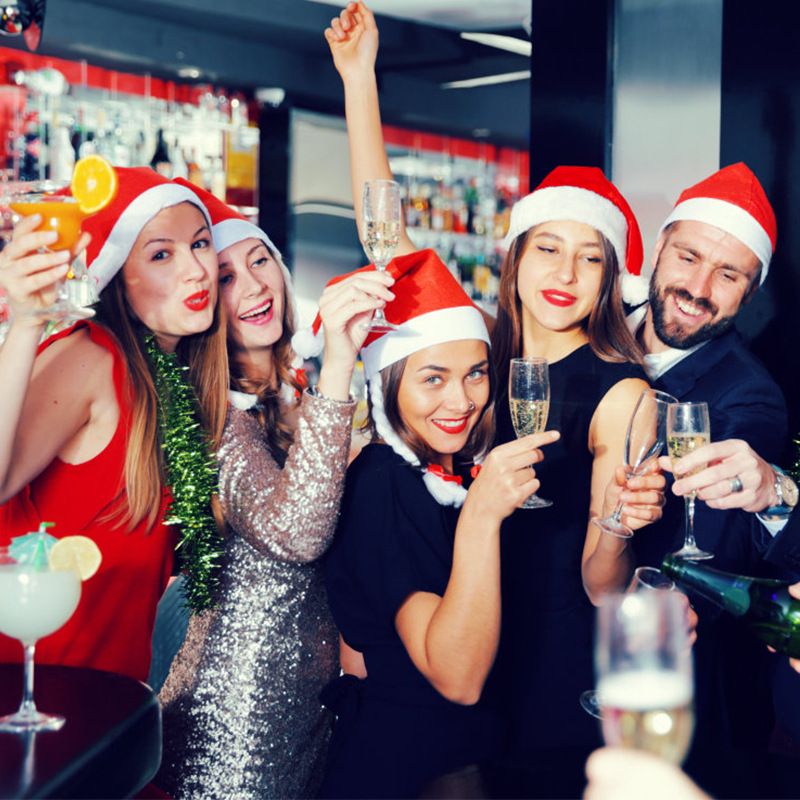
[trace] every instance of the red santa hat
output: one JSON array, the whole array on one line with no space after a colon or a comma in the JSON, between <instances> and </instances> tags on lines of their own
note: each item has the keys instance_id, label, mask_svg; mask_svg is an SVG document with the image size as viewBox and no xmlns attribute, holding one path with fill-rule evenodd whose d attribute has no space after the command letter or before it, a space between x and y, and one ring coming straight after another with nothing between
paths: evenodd
<instances>
[{"instance_id":1,"label":"red santa hat","mask_svg":"<svg viewBox=\"0 0 800 800\"><path fill-rule=\"evenodd\" d=\"M206 209L195 193L161 176L148 167L116 167L118 190L115 199L101 211L86 218L82 224L82 229L91 234L91 241L86 250L86 259L89 276L94 280L98 293L104 289L125 263L136 240L145 225L163 209L188 201L198 207L210 225L210 218Z\"/></svg>"},{"instance_id":2,"label":"red santa hat","mask_svg":"<svg viewBox=\"0 0 800 800\"><path fill-rule=\"evenodd\" d=\"M753 172L742 162L727 166L682 192L673 210L662 225L660 232L673 222L687 220L705 223L718 228L734 236L754 253L762 265L760 283L764 283L777 240L777 226L774 211L762 186Z\"/></svg>"},{"instance_id":3,"label":"red santa hat","mask_svg":"<svg viewBox=\"0 0 800 800\"><path fill-rule=\"evenodd\" d=\"M517 237L543 222L570 220L584 223L601 232L614 248L622 277L622 293L626 302L634 303L646 300L646 284L640 279L643 257L642 237L635 215L624 197L598 167L560 166L550 172L532 193L518 201L512 209L509 230L502 244L507 251Z\"/></svg>"},{"instance_id":4,"label":"red santa hat","mask_svg":"<svg viewBox=\"0 0 800 800\"><path fill-rule=\"evenodd\" d=\"M489 343L489 336L481 313L434 251L427 249L392 259L386 270L396 279L391 291L397 296L385 308L386 318L398 328L387 332L370 332L361 349L367 380L386 367L424 348L445 342L468 339L480 339ZM310 329L299 331L292 342L296 352L307 358L321 354L324 342L321 330L321 319L318 313ZM357 271L334 278L327 285L332 285L359 272L375 270L374 264Z\"/></svg>"},{"instance_id":5,"label":"red santa hat","mask_svg":"<svg viewBox=\"0 0 800 800\"><path fill-rule=\"evenodd\" d=\"M250 238L254 238L263 241L269 249L276 262L280 266L286 287L286 297L293 310L295 322L298 318L291 274L285 264L280 252L263 229L246 219L243 215L208 191L179 177L174 182L194 192L208 209L211 220L211 229L214 246L218 254L233 245Z\"/></svg>"},{"instance_id":6,"label":"red santa hat","mask_svg":"<svg viewBox=\"0 0 800 800\"><path fill-rule=\"evenodd\" d=\"M392 289L396 298L385 306L385 317L398 328L384 332L369 332L361 351L372 403L372 417L378 434L396 453L413 466L422 466L416 456L391 427L384 410L381 370L422 349L447 342L475 339L490 343L490 338L482 314L434 251L428 249L395 258L388 264L387 271L396 279ZM424 481L429 491L440 504L461 506L467 493L459 483L439 470L425 470ZM310 330L298 332L292 342L295 351L306 357L319 354L322 349L321 319L318 314ZM355 272L336 277L328 285L334 284L356 273L374 270L375 266L370 265Z\"/></svg>"}]
</instances>

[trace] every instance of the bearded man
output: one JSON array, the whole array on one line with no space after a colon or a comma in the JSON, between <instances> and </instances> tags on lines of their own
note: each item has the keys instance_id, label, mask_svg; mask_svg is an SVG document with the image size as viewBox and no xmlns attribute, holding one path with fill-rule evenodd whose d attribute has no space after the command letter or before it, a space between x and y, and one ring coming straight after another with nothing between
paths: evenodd
<instances>
[{"instance_id":1,"label":"bearded man","mask_svg":"<svg viewBox=\"0 0 800 800\"><path fill-rule=\"evenodd\" d=\"M787 444L787 414L781 389L747 348L733 325L738 314L766 279L777 236L774 212L756 176L742 163L726 167L683 192L661 230L652 258L649 302L632 312L628 321L646 352L645 367L654 385L683 401L708 402L712 442L727 439L743 440L769 461L779 461ZM772 717L765 648L743 635L740 628L701 600L692 598L700 618L695 652L697 728L686 770L716 796L755 796L746 792L757 791L758 760L771 733ZM763 559L772 543L767 532L758 528L740 511L710 509L698 500L694 528L698 547L715 555L709 567L747 574L766 574L775 568ZM638 562L658 566L665 555L682 547L684 531L683 500L669 493L662 520L637 534L632 543ZM731 492L740 489L737 483L730 481Z\"/></svg>"}]
</instances>

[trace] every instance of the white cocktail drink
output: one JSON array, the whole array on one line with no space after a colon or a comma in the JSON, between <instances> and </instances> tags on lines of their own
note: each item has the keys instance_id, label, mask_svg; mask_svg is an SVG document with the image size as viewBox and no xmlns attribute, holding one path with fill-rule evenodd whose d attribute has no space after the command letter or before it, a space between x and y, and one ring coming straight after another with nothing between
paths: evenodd
<instances>
[{"instance_id":1,"label":"white cocktail drink","mask_svg":"<svg viewBox=\"0 0 800 800\"><path fill-rule=\"evenodd\" d=\"M58 630L67 622L77 607L81 593L81 578L74 569L54 570L48 568L40 569L27 565L0 563L0 633L20 640L25 656L25 684L22 704L18 712L0 719L0 732L16 732L58 730L64 723L63 717L44 714L37 710L33 701L33 662L35 643Z\"/></svg>"},{"instance_id":2,"label":"white cocktail drink","mask_svg":"<svg viewBox=\"0 0 800 800\"><path fill-rule=\"evenodd\" d=\"M75 570L38 571L16 566L0 566L0 632L10 637L18 639L24 644L32 643L55 632L65 624L75 610L80 597L81 582Z\"/></svg>"}]
</instances>

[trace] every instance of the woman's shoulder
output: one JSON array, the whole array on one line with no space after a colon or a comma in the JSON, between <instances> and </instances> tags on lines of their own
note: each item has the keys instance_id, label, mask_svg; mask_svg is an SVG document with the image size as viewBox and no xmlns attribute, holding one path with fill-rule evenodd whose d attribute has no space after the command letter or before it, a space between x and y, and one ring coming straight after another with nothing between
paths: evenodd
<instances>
[{"instance_id":1,"label":"woman's shoulder","mask_svg":"<svg viewBox=\"0 0 800 800\"><path fill-rule=\"evenodd\" d=\"M45 339L39 347L38 356L38 369L47 370L49 365L54 365L61 374L82 381L89 375L102 375L110 379L111 373L115 360L122 357L118 346L112 336L100 326L95 324L82 323L59 332Z\"/></svg>"},{"instance_id":2,"label":"woman's shoulder","mask_svg":"<svg viewBox=\"0 0 800 800\"><path fill-rule=\"evenodd\" d=\"M426 491L418 469L410 465L387 445L378 443L370 443L363 448L347 470L345 490L345 498L376 506L381 504L390 505L396 501L405 504L414 502L414 496L419 492Z\"/></svg>"}]
</instances>

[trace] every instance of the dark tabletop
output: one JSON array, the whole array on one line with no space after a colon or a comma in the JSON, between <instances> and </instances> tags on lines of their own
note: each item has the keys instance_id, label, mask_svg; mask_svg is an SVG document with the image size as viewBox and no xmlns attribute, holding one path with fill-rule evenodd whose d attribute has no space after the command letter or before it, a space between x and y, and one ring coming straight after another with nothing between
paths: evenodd
<instances>
[{"instance_id":1,"label":"dark tabletop","mask_svg":"<svg viewBox=\"0 0 800 800\"><path fill-rule=\"evenodd\" d=\"M132 796L151 780L159 765L161 754L161 731L160 708L154 693L144 684L127 677L94 670L54 666L37 666L35 672L35 701L40 712L64 715L66 722L60 731L25 735L0 733L0 798L57 797L112 798ZM0 664L0 716L17 710L22 694L22 665Z\"/></svg>"}]
</instances>

